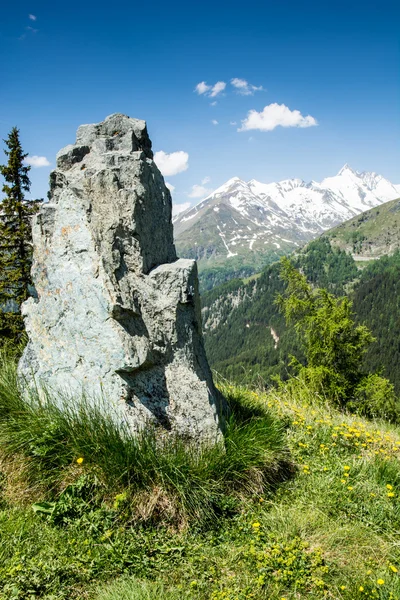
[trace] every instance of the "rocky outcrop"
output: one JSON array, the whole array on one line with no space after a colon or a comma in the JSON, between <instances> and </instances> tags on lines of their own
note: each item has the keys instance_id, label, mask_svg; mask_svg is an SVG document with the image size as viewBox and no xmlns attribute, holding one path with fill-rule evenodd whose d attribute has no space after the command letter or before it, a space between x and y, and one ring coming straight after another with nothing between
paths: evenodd
<instances>
[{"instance_id":1,"label":"rocky outcrop","mask_svg":"<svg viewBox=\"0 0 400 600\"><path fill-rule=\"evenodd\" d=\"M44 204L33 222L34 258L32 273L37 295L22 305L29 342L20 363L19 370L24 380L71 398L103 396L121 418L126 418L136 431L151 422L185 437L215 441L220 437L220 398L214 387L202 340L196 263L191 260L177 259L173 239L170 194L155 163L145 122L115 113L99 124L82 126L78 129L76 143L61 150L57 156L57 168L51 173L49 202Z\"/></svg>"}]
</instances>

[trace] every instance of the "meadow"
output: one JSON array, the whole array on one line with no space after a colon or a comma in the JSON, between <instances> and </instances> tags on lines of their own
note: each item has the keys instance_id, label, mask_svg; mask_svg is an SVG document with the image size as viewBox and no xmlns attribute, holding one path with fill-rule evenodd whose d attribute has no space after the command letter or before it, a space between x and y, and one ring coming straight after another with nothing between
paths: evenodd
<instances>
[{"instance_id":1,"label":"meadow","mask_svg":"<svg viewBox=\"0 0 400 600\"><path fill-rule=\"evenodd\" d=\"M300 383L265 392L232 385L225 381L219 382L233 413L226 429L224 447L201 450L166 441L162 452L153 432L146 432L138 441L131 438L98 411L84 404L62 412L49 397L46 403L21 398L16 386L14 361L2 357L0 387L0 596L1 600L64 599L117 600L169 599L226 600L262 599L281 600L327 598L349 600L367 598L400 599L400 550L399 546L400 428L378 420L368 420L337 410Z\"/></svg>"}]
</instances>

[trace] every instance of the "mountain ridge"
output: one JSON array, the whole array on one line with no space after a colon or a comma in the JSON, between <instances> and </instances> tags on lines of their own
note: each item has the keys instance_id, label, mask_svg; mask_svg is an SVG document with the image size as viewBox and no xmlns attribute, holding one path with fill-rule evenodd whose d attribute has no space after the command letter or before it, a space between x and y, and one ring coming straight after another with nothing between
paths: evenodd
<instances>
[{"instance_id":1,"label":"mountain ridge","mask_svg":"<svg viewBox=\"0 0 400 600\"><path fill-rule=\"evenodd\" d=\"M226 268L234 277L240 267L248 267L249 273L254 272L292 250L315 238L322 233L343 222L400 195L400 185L395 185L377 173L353 171L346 163L336 176L323 179L321 183L313 181L307 183L300 179L289 179L265 184L253 179L246 182L237 177L233 177L196 205L179 214L174 220L175 240L178 252L183 257L194 258L198 261L200 272L211 267Z\"/></svg>"}]
</instances>

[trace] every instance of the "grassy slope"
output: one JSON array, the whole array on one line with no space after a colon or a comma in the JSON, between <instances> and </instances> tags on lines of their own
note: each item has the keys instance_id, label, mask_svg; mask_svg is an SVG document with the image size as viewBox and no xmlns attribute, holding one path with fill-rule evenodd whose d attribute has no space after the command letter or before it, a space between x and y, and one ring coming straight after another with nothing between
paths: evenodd
<instances>
[{"instance_id":1,"label":"grassy slope","mask_svg":"<svg viewBox=\"0 0 400 600\"><path fill-rule=\"evenodd\" d=\"M327 598L350 600L365 598L400 599L400 548L398 542L400 507L398 496L400 489L400 430L395 427L338 413L303 389L288 389L262 394L225 385L224 392L231 397L242 398L265 409L285 426L287 444L297 468L296 475L275 491L255 496L249 501L243 501L241 512L231 516L221 516L218 524L207 528L199 527L195 519L182 529L145 526L129 526L122 520L111 519L109 510L99 514L89 507L66 523L56 525L47 517L34 513L28 504L23 507L18 496L18 472L12 469L14 484L10 490L5 476L10 470L3 461L4 483L3 503L0 514L0 596L1 600L41 598L51 599L88 598L99 600L132 600L162 598L173 600L180 598L217 600Z\"/></svg>"},{"instance_id":2,"label":"grassy slope","mask_svg":"<svg viewBox=\"0 0 400 600\"><path fill-rule=\"evenodd\" d=\"M330 239L333 245L352 253L356 259L361 257L368 258L366 257L376 258L384 255L393 253L396 249L400 247L400 198L383 204L364 213L323 234Z\"/></svg>"}]
</instances>

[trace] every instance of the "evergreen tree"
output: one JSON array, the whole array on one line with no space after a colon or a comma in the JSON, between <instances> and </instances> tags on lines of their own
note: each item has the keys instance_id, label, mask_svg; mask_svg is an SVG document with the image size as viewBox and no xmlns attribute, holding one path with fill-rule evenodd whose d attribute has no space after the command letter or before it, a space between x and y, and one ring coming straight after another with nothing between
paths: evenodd
<instances>
[{"instance_id":1,"label":"evergreen tree","mask_svg":"<svg viewBox=\"0 0 400 600\"><path fill-rule=\"evenodd\" d=\"M281 276L287 285L285 293L279 296L277 302L288 323L294 323L295 329L303 341L307 363L306 367L299 365L301 376L313 387L342 404L351 399L366 374L362 371L362 358L368 347L374 339L367 326L355 324L352 303L348 297L336 297L323 289L313 289L303 274L296 270L288 258L283 258L281 262Z\"/></svg>"},{"instance_id":2,"label":"evergreen tree","mask_svg":"<svg viewBox=\"0 0 400 600\"><path fill-rule=\"evenodd\" d=\"M28 175L31 166L24 165L24 160L27 156L22 149L19 137L19 130L14 126L5 142L6 146L5 154L8 158L8 164L0 167L0 173L5 180L2 190L5 196L0 204L0 337L15 340L19 339L23 330L23 320L20 313L21 304L28 298L31 281L30 273L32 258L31 218L38 209L39 200L27 200L24 194L30 190L30 181Z\"/></svg>"}]
</instances>

